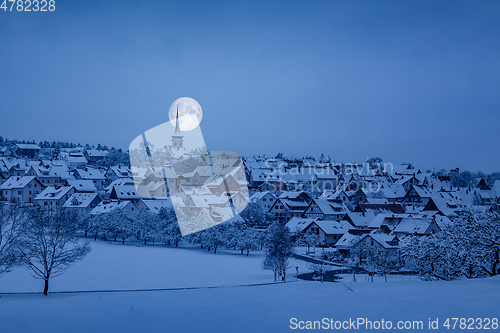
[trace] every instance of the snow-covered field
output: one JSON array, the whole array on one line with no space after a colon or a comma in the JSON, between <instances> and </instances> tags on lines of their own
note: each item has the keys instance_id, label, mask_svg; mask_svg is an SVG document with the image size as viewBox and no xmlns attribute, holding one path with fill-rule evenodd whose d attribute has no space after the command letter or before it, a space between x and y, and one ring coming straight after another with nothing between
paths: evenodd
<instances>
[{"instance_id":1,"label":"snow-covered field","mask_svg":"<svg viewBox=\"0 0 500 333\"><path fill-rule=\"evenodd\" d=\"M195 248L185 249L124 246L92 241L93 252L85 259L69 269L66 274L53 280L50 290L126 289L219 286L233 286L220 288L165 291L75 294L27 295L1 295L0 300L0 332L218 332L291 332L289 319L294 317L300 320L321 320L325 317L343 320L350 318L365 317L371 320L422 320L427 326L428 318L465 317L499 317L500 278L495 278L450 282L425 282L405 277L392 277L387 284L380 278L373 284L360 275L356 284L347 275L343 283L326 283L299 281L292 278L290 283L264 286L240 287L235 285L272 282L272 273L261 270L261 255L242 256L231 251L221 251L216 255ZM34 279L22 268L0 277L0 291L41 291L41 281ZM437 331L425 329L419 332ZM306 271L306 264L300 270Z\"/></svg>"}]
</instances>

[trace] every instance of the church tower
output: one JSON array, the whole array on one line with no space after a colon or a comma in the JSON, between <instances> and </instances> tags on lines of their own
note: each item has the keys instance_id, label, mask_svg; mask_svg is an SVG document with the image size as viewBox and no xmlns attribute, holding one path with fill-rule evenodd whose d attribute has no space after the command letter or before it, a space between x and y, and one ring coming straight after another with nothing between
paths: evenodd
<instances>
[{"instance_id":1,"label":"church tower","mask_svg":"<svg viewBox=\"0 0 500 333\"><path fill-rule=\"evenodd\" d=\"M183 149L183 135L181 135L180 130L179 117L178 112L178 108L177 106L176 121L175 130L174 135L170 138L172 138L172 149L175 150Z\"/></svg>"}]
</instances>

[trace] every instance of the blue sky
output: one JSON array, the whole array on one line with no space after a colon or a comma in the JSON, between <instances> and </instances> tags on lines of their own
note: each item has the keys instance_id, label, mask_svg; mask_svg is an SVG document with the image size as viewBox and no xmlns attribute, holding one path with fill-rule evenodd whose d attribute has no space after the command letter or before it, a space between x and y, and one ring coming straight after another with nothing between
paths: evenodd
<instances>
[{"instance_id":1,"label":"blue sky","mask_svg":"<svg viewBox=\"0 0 500 333\"><path fill-rule=\"evenodd\" d=\"M500 1L318 1L228 2L190 1L56 1L56 11L49 13L0 13L0 111L0 135L8 138L69 141L95 144L99 142L124 148L140 133L168 119L168 108L177 97L188 96L197 99L205 111L201 127L209 149L234 151L244 155L282 152L296 155L325 153L343 162L363 161L369 156L381 156L385 162L408 162L427 167L499 171L500 113Z\"/></svg>"}]
</instances>

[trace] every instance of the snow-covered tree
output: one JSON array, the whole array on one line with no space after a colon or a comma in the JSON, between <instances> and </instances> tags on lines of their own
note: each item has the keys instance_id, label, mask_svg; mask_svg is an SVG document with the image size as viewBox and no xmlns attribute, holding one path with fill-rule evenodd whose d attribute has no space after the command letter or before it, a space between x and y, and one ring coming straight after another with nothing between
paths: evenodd
<instances>
[{"instance_id":1,"label":"snow-covered tree","mask_svg":"<svg viewBox=\"0 0 500 333\"><path fill-rule=\"evenodd\" d=\"M274 272L274 280L282 279L286 283L286 270L289 258L293 252L293 243L290 237L290 232L288 228L277 221L270 225L267 231L267 236L265 246L266 252L266 256L263 263L263 268Z\"/></svg>"},{"instance_id":2,"label":"snow-covered tree","mask_svg":"<svg viewBox=\"0 0 500 333\"><path fill-rule=\"evenodd\" d=\"M17 242L25 231L25 229L27 218L27 214L26 210L10 203L0 202L0 275L10 270L14 266L19 263L19 257L16 248Z\"/></svg>"}]
</instances>

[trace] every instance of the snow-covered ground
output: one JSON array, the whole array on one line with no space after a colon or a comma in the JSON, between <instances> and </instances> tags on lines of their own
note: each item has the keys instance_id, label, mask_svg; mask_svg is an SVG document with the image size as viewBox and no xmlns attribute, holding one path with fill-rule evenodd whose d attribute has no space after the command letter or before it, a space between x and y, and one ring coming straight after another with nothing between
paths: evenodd
<instances>
[{"instance_id":1,"label":"snow-covered ground","mask_svg":"<svg viewBox=\"0 0 500 333\"><path fill-rule=\"evenodd\" d=\"M343 282L336 283L297 281L290 273L291 283L261 286L239 287L235 285L272 282L271 272L261 270L262 255L257 253L246 257L231 251L221 251L215 254L194 248L139 247L93 242L93 252L86 258L52 281L51 290L126 289L219 286L231 286L223 288L162 291L77 294L23 295L0 295L0 332L183 332L290 332L290 318L301 320L321 320L326 317L340 320L361 317L371 320L422 320L427 326L428 318L438 318L443 321L448 317L499 317L498 302L500 298L500 278L495 278L449 282L425 282L409 277L390 277L388 284L381 278L374 283L367 282L364 276L358 276L358 282L353 283L350 276L344 276ZM0 277L0 291L41 291L41 281L33 279L23 268ZM301 272L306 272L306 264L301 264ZM298 262L293 260L291 270L295 271L294 265ZM419 332L437 331L425 329Z\"/></svg>"},{"instance_id":2,"label":"snow-covered ground","mask_svg":"<svg viewBox=\"0 0 500 333\"><path fill-rule=\"evenodd\" d=\"M159 246L149 246L139 247L132 245L122 245L118 243L97 242L91 241L92 251L81 261L74 264L63 275L50 279L50 291L112 290L193 287L222 286L273 282L272 272L262 270L261 266L263 258L262 252L250 253L249 257L242 255L237 251L231 251L219 249L216 254L187 244L182 248ZM0 277L0 292L40 292L43 288L43 282L32 277L29 270L22 268L18 268ZM301 266L301 273L306 270L307 266L298 260L296 264Z\"/></svg>"}]
</instances>

